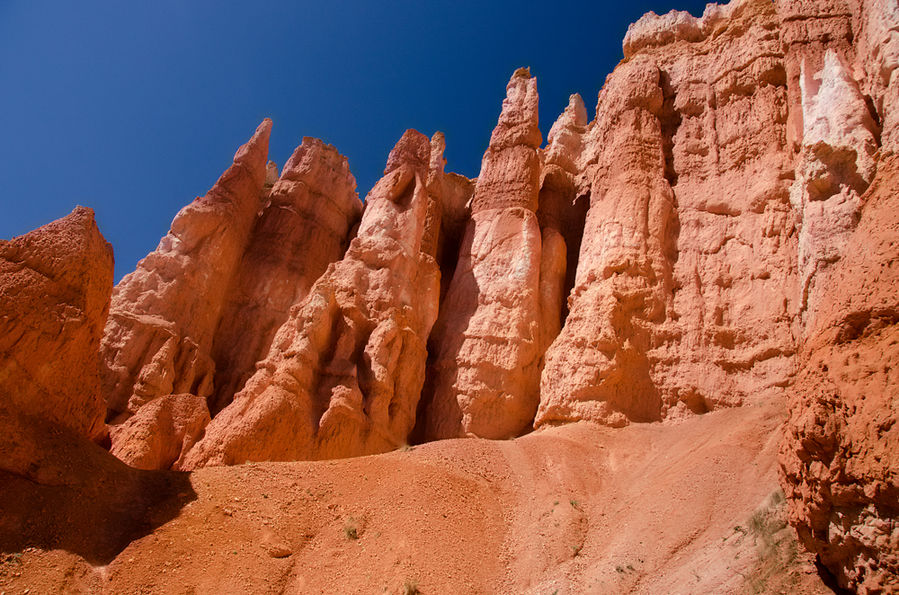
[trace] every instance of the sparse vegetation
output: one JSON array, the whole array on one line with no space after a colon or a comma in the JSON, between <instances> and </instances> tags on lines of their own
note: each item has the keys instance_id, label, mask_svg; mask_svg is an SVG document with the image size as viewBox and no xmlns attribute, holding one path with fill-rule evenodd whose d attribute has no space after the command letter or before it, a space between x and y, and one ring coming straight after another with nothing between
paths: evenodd
<instances>
[{"instance_id":1,"label":"sparse vegetation","mask_svg":"<svg viewBox=\"0 0 899 595\"><path fill-rule=\"evenodd\" d=\"M353 517L349 517L346 521L344 528L345 537L349 540L358 540L359 536L359 532L356 521Z\"/></svg>"},{"instance_id":2,"label":"sparse vegetation","mask_svg":"<svg viewBox=\"0 0 899 595\"><path fill-rule=\"evenodd\" d=\"M795 579L795 573L791 572L799 554L799 548L797 539L785 520L785 500L782 492L778 490L768 496L761 506L752 514L747 523L748 530L739 526L734 529L753 537L758 547L758 563L746 577L746 584L750 593L757 594L772 592L775 587L781 590L789 587Z\"/></svg>"},{"instance_id":3,"label":"sparse vegetation","mask_svg":"<svg viewBox=\"0 0 899 595\"><path fill-rule=\"evenodd\" d=\"M577 510L581 510L579 501L574 499L570 499L570 505Z\"/></svg>"},{"instance_id":4,"label":"sparse vegetation","mask_svg":"<svg viewBox=\"0 0 899 595\"><path fill-rule=\"evenodd\" d=\"M403 589L403 595L421 595L421 592L418 587L417 581L409 579L405 581Z\"/></svg>"},{"instance_id":5,"label":"sparse vegetation","mask_svg":"<svg viewBox=\"0 0 899 595\"><path fill-rule=\"evenodd\" d=\"M573 556L578 556L580 553L583 547L583 545L578 545L576 546L571 546L571 548L573 552Z\"/></svg>"},{"instance_id":6,"label":"sparse vegetation","mask_svg":"<svg viewBox=\"0 0 899 595\"><path fill-rule=\"evenodd\" d=\"M787 526L783 511L784 496L781 491L777 490L768 497L765 503L753 513L748 522L749 531L753 536L762 541L763 548L768 549L776 545L778 533Z\"/></svg>"}]
</instances>

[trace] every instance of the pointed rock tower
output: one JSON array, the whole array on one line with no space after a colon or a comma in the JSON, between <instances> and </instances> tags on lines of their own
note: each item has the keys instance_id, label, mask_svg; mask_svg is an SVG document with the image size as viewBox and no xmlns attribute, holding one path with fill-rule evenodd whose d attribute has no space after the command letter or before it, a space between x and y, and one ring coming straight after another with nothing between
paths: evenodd
<instances>
[{"instance_id":1,"label":"pointed rock tower","mask_svg":"<svg viewBox=\"0 0 899 595\"><path fill-rule=\"evenodd\" d=\"M427 359L425 342L434 321L439 293L439 277L432 257L421 253L429 204L427 186L430 152L429 139L411 129L405 133L390 154L384 176L370 192L359 229L343 260L329 267L275 337L269 356L235 399L210 424L203 439L188 453L182 469L249 461L339 458L387 451L404 444L413 426Z\"/></svg>"},{"instance_id":2,"label":"pointed rock tower","mask_svg":"<svg viewBox=\"0 0 899 595\"><path fill-rule=\"evenodd\" d=\"M227 292L246 246L263 197L271 121L267 119L260 124L252 138L236 152L233 163L204 197L198 198L179 212L157 249L141 261L135 271L125 276L115 289L101 350L105 365L103 383L110 414L128 418L142 405L157 397L177 393L189 393L205 398L212 394L214 368L211 351Z\"/></svg>"},{"instance_id":3,"label":"pointed rock tower","mask_svg":"<svg viewBox=\"0 0 899 595\"><path fill-rule=\"evenodd\" d=\"M510 438L529 428L538 402L540 338L540 296L541 236L536 214L540 180L537 80L524 68L515 72L507 86L507 96L487 149L472 200L472 214L462 241L458 263L443 305L432 343L437 349L428 390L423 435L426 440L460 437L470 435L489 438Z\"/></svg>"}]
</instances>

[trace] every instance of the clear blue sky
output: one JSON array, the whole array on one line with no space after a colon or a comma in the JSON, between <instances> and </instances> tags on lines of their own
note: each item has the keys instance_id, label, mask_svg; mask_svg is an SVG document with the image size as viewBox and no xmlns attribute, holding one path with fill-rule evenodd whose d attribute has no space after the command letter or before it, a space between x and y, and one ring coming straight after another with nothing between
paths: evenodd
<instances>
[{"instance_id":1,"label":"clear blue sky","mask_svg":"<svg viewBox=\"0 0 899 595\"><path fill-rule=\"evenodd\" d=\"M380 175L390 148L406 128L446 133L448 169L476 177L511 72L526 65L538 79L543 137L573 91L583 94L592 120L598 88L621 57L621 41L628 25L649 9L661 13L676 7L700 15L705 3L681 0L616 2L532 1L271 1L155 0L146 3L117 0L0 0L0 201L0 239L18 235L68 213L77 203L95 208L101 230L115 248L117 280L158 243L176 212L196 196L204 193L229 164L234 152L266 115L275 121L269 157L281 166L304 135L323 138L347 156L363 197Z\"/></svg>"}]
</instances>

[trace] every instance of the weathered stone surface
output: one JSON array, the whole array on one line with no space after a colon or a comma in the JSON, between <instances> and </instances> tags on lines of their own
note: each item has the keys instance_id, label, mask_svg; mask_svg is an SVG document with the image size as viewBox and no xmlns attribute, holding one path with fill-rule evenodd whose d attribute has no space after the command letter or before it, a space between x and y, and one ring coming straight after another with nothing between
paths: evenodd
<instances>
[{"instance_id":1,"label":"weathered stone surface","mask_svg":"<svg viewBox=\"0 0 899 595\"><path fill-rule=\"evenodd\" d=\"M267 204L256 221L235 278L225 296L226 300L213 344L212 357L215 363L214 391L210 406L216 412L226 406L254 372L256 363L266 357L277 329L287 320L290 308L304 299L315 281L324 273L328 265L343 257L350 228L357 223L363 207L355 190L356 182L349 170L347 159L333 147L317 139L306 137L285 165L280 177L270 191Z\"/></svg>"},{"instance_id":2,"label":"weathered stone surface","mask_svg":"<svg viewBox=\"0 0 899 595\"><path fill-rule=\"evenodd\" d=\"M28 436L32 424L39 423L51 428L61 428L75 435L96 438L104 436L105 405L100 387L99 346L109 307L113 276L113 250L98 230L92 209L77 207L70 215L11 240L0 240L0 433L0 468L17 473L32 474L38 471L32 468L35 458Z\"/></svg>"},{"instance_id":3,"label":"weathered stone surface","mask_svg":"<svg viewBox=\"0 0 899 595\"><path fill-rule=\"evenodd\" d=\"M864 72L863 78L855 75L867 100L873 108L882 127L881 142L883 150L899 151L899 74L899 4L891 0L862 0L859 8L856 1L856 8L853 12L853 39L857 56L855 72Z\"/></svg>"},{"instance_id":4,"label":"weathered stone surface","mask_svg":"<svg viewBox=\"0 0 899 595\"><path fill-rule=\"evenodd\" d=\"M899 402L896 391L899 386L899 270L897 266L899 219L896 200L899 195L899 157L890 154L879 162L877 175L864 197L859 226L847 239L843 258L834 266L827 290L820 298L819 312L800 356L803 368L792 391L790 415L780 453L782 483L790 506L790 519L803 541L837 577L841 585L861 593L885 593L899 590Z\"/></svg>"},{"instance_id":5,"label":"weathered stone surface","mask_svg":"<svg viewBox=\"0 0 899 595\"><path fill-rule=\"evenodd\" d=\"M784 57L789 90L789 113L788 140L796 153L795 180L791 187L790 198L795 210L801 214L798 260L802 316L806 325L813 325L819 301L828 284L829 267L841 258L847 239L858 219L860 198L875 172L874 154L877 149L878 126L872 118L858 84L852 74L850 63L854 55L852 13L848 3L841 1L828 3L782 0L777 4L781 23Z\"/></svg>"},{"instance_id":6,"label":"weathered stone surface","mask_svg":"<svg viewBox=\"0 0 899 595\"><path fill-rule=\"evenodd\" d=\"M541 140L538 124L536 79L525 69L518 69L511 78L499 120L485 154L472 201L472 215L465 232L453 278L443 302L432 341L435 351L425 396L427 402L422 433L424 440L471 435L492 438L510 438L529 428L538 400L539 359L541 354L540 297L541 235L536 215L540 178L538 147Z\"/></svg>"},{"instance_id":7,"label":"weathered stone surface","mask_svg":"<svg viewBox=\"0 0 899 595\"><path fill-rule=\"evenodd\" d=\"M148 470L168 469L177 464L201 436L210 420L210 416L205 398L189 394L160 396L141 406L135 414L123 423L110 427L111 453L122 461L135 468Z\"/></svg>"},{"instance_id":8,"label":"weathered stone surface","mask_svg":"<svg viewBox=\"0 0 899 595\"><path fill-rule=\"evenodd\" d=\"M414 424L416 408L424 378L426 355L425 341L431 328L439 294L439 273L433 258L421 251L429 202L427 186L430 149L428 138L410 129L399 141L388 158L385 175L369 194L359 229L342 261L330 266L277 334L267 358L230 405L214 418L202 440L189 452L181 468L189 469L207 465L240 463L246 461L333 458L387 451L404 443Z\"/></svg>"},{"instance_id":9,"label":"weathered stone surface","mask_svg":"<svg viewBox=\"0 0 899 595\"><path fill-rule=\"evenodd\" d=\"M640 28L656 17L634 27L626 44L629 57L609 77L598 101L596 120L588 126L579 167L581 182L592 193L565 327L546 354L536 426L585 419L612 425L663 419L730 406L777 391L791 378L797 306L795 298L796 220L788 200L792 163L785 141L786 91L775 9L769 2L745 1L708 9L697 27L701 35L665 35L663 41L641 41Z\"/></svg>"},{"instance_id":10,"label":"weathered stone surface","mask_svg":"<svg viewBox=\"0 0 899 595\"><path fill-rule=\"evenodd\" d=\"M587 121L586 109L580 96L574 93L569 100L569 104L550 129L547 146L541 153L543 160L537 217L541 230L540 302L541 355L560 333L567 292L570 287L568 269L574 266L584 228L585 210L575 203L578 197L576 179L578 175L577 165L583 148L583 137Z\"/></svg>"},{"instance_id":11,"label":"weathered stone surface","mask_svg":"<svg viewBox=\"0 0 899 595\"><path fill-rule=\"evenodd\" d=\"M135 271L125 276L115 288L108 322L102 344L102 353L105 362L103 388L111 414L123 413L127 417L148 401L167 394L186 393L207 397L212 394L214 369L211 349L227 293L247 244L263 195L271 121L266 119L248 142L239 149L232 165L205 196L197 199L178 213L168 234L161 240L157 250L142 260Z\"/></svg>"}]
</instances>

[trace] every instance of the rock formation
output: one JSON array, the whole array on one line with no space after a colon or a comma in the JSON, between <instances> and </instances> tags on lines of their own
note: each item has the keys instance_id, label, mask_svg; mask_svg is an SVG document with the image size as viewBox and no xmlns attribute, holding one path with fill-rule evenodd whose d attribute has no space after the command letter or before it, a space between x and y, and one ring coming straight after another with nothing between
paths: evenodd
<instances>
[{"instance_id":1,"label":"rock formation","mask_svg":"<svg viewBox=\"0 0 899 595\"><path fill-rule=\"evenodd\" d=\"M157 469L168 469L177 464L202 435L210 420L210 416L206 401L203 397L189 394L159 396L140 407L136 413L123 423L111 427L111 453L119 459L134 468L150 470Z\"/></svg>"},{"instance_id":2,"label":"rock formation","mask_svg":"<svg viewBox=\"0 0 899 595\"><path fill-rule=\"evenodd\" d=\"M818 314L800 356L803 367L793 389L789 418L780 452L783 485L791 510L791 522L797 527L800 538L837 575L840 585L865 593L883 593L899 591L899 404L896 391L899 386L899 269L898 265L899 211L895 205L899 192L899 156L892 154L879 160L877 176L862 199L861 219L856 230L847 238L844 257L833 266L831 280L820 300Z\"/></svg>"},{"instance_id":3,"label":"rock formation","mask_svg":"<svg viewBox=\"0 0 899 595\"><path fill-rule=\"evenodd\" d=\"M516 437L530 426L538 400L538 369L541 352L540 301L541 235L536 215L540 178L540 165L537 150L541 140L538 124L536 79L525 69L518 69L511 78L499 120L486 151L472 201L471 216L464 235L457 264L443 304L432 342L436 351L427 392L423 435L427 440L471 435L492 438Z\"/></svg>"},{"instance_id":4,"label":"rock formation","mask_svg":"<svg viewBox=\"0 0 899 595\"><path fill-rule=\"evenodd\" d=\"M30 474L37 439L26 430L36 418L82 437L102 438L105 398L112 453L135 467L190 469L255 461L339 458L383 452L405 444L457 437L514 438L531 430L580 421L615 427L644 422L672 422L724 408L753 406L726 414L733 420L766 407L772 427L781 403L790 403L779 460L790 520L801 540L844 587L867 593L899 591L899 443L896 390L899 365L899 156L899 5L893 0L734 0L695 17L687 13L647 14L629 28L623 44L624 58L606 80L590 123L581 97L573 94L541 149L536 81L525 68L514 72L476 181L446 171L445 138L407 131L395 146L363 212L346 159L320 140L305 138L279 175L266 153L271 122L265 121L210 192L181 211L158 247L115 290L102 344L102 388L97 377L97 350L110 292L111 256L87 209L0 246L0 375L4 468ZM772 429L758 426L760 455L774 466Z\"/></svg>"},{"instance_id":5,"label":"rock formation","mask_svg":"<svg viewBox=\"0 0 899 595\"><path fill-rule=\"evenodd\" d=\"M103 384L110 413L130 416L142 405L157 397L177 393L190 393L206 398L212 394L215 368L210 351L228 290L248 241L261 204L266 168L271 121L264 120L250 140L237 151L232 165L205 196L197 199L179 212L157 249L138 264L137 270L123 278L114 291L109 320L103 340L102 352L106 365Z\"/></svg>"},{"instance_id":6,"label":"rock formation","mask_svg":"<svg viewBox=\"0 0 899 595\"><path fill-rule=\"evenodd\" d=\"M99 232L91 208L77 207L71 214L17 238L0 242L0 431L0 469L38 477L40 473L29 435L37 425L64 430L76 436L103 438L105 405L100 385L99 344L109 308L113 269L112 249Z\"/></svg>"},{"instance_id":7,"label":"rock formation","mask_svg":"<svg viewBox=\"0 0 899 595\"><path fill-rule=\"evenodd\" d=\"M586 419L615 426L635 421L652 421L741 404L751 397L779 391L791 379L797 305L795 297L796 219L788 201L791 163L785 140L786 84L777 31L778 17L771 2L744 1L722 7L710 5L701 20L680 12L659 17L651 13L630 27L624 43L625 59L607 80L598 100L596 120L588 126L578 168L591 195L568 318L559 337L547 351L536 426Z\"/></svg>"},{"instance_id":8,"label":"rock formation","mask_svg":"<svg viewBox=\"0 0 899 595\"><path fill-rule=\"evenodd\" d=\"M226 301L214 340L212 354L216 367L211 408L215 412L226 406L255 370L255 364L266 356L276 331L288 318L290 307L302 301L315 281L322 275L329 264L341 258L345 250L349 228L358 221L363 206L355 191L356 182L349 170L346 158L333 147L317 139L306 137L288 161L268 197L268 203L256 221L232 286L226 295Z\"/></svg>"},{"instance_id":9,"label":"rock formation","mask_svg":"<svg viewBox=\"0 0 899 595\"><path fill-rule=\"evenodd\" d=\"M182 468L189 469L212 464L232 464L246 461L333 458L387 451L405 443L414 424L416 408L424 379L426 356L425 342L433 322L439 296L439 274L433 257L422 252L429 202L427 182L430 157L430 141L419 132L407 131L390 153L383 178L371 190L358 232L342 261L330 266L277 334L268 357L231 404L212 420L203 439L188 453Z\"/></svg>"}]
</instances>

